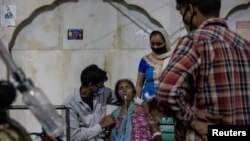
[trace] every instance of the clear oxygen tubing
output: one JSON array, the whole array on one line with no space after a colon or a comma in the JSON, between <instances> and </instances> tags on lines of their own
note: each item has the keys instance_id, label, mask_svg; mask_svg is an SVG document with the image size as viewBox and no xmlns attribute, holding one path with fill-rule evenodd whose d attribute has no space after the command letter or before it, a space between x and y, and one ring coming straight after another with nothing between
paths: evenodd
<instances>
[{"instance_id":1,"label":"clear oxygen tubing","mask_svg":"<svg viewBox=\"0 0 250 141\"><path fill-rule=\"evenodd\" d=\"M6 49L1 40L0 41L0 56L3 60L7 67L9 69L12 76L18 83L17 89L23 94L23 99L24 103L28 106L32 113L37 119L45 130L49 136L55 137L60 136L63 134L64 128L65 128L63 123L62 118L58 113L54 107L46 96L41 89L35 87L31 80L26 78L24 73L23 72L20 67L18 67L9 53Z\"/></svg>"},{"instance_id":2,"label":"clear oxygen tubing","mask_svg":"<svg viewBox=\"0 0 250 141\"><path fill-rule=\"evenodd\" d=\"M128 109L128 105L129 107L128 103L129 105L128 100L127 93L124 93L123 95L124 103L126 105L127 111Z\"/></svg>"}]
</instances>

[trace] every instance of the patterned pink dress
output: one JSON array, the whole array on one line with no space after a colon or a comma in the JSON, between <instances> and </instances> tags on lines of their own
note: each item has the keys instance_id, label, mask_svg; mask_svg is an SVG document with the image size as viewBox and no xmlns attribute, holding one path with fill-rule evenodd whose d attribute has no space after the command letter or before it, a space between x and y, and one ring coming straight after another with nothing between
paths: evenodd
<instances>
[{"instance_id":1,"label":"patterned pink dress","mask_svg":"<svg viewBox=\"0 0 250 141\"><path fill-rule=\"evenodd\" d=\"M132 117L132 128L131 137L131 141L152 141L152 140L149 127L148 124L147 116L146 112L142 109L137 112L133 112ZM125 117L121 115L119 115L116 122L116 127L115 127L118 132L120 128L121 129L122 122Z\"/></svg>"}]
</instances>

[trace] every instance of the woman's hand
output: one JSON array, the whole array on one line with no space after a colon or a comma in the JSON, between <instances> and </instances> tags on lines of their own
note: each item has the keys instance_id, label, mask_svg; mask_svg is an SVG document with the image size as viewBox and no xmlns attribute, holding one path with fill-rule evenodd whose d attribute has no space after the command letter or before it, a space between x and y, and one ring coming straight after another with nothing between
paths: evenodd
<instances>
[{"instance_id":1,"label":"woman's hand","mask_svg":"<svg viewBox=\"0 0 250 141\"><path fill-rule=\"evenodd\" d=\"M136 104L140 106L142 106L142 105L144 101L138 97L136 95L134 98L135 105Z\"/></svg>"}]
</instances>

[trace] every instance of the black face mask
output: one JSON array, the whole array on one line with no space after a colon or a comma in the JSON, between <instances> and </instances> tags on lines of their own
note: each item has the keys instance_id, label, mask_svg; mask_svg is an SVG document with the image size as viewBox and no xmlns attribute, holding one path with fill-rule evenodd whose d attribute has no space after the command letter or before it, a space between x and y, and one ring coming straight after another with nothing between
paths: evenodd
<instances>
[{"instance_id":1,"label":"black face mask","mask_svg":"<svg viewBox=\"0 0 250 141\"><path fill-rule=\"evenodd\" d=\"M162 47L155 48L151 47L151 48L154 53L159 55L167 52L166 46L162 46Z\"/></svg>"},{"instance_id":2,"label":"black face mask","mask_svg":"<svg viewBox=\"0 0 250 141\"><path fill-rule=\"evenodd\" d=\"M184 26L188 33L189 32L193 30L194 30L192 24L194 15L196 14L194 13L193 13L189 22L188 24L184 19L184 18L186 15L189 8L188 6L185 10L185 11L182 18L184 25Z\"/></svg>"}]
</instances>

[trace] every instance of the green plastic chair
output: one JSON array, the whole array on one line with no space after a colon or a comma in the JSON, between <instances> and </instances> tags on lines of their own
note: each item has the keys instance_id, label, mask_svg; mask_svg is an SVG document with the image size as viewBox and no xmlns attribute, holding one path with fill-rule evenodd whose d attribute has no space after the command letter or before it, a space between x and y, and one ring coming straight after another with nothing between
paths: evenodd
<instances>
[{"instance_id":1,"label":"green plastic chair","mask_svg":"<svg viewBox=\"0 0 250 141\"><path fill-rule=\"evenodd\" d=\"M161 118L158 124L159 124L159 128L162 135L162 141L174 141L175 139L174 123L173 118L169 117L165 117Z\"/></svg>"}]
</instances>

